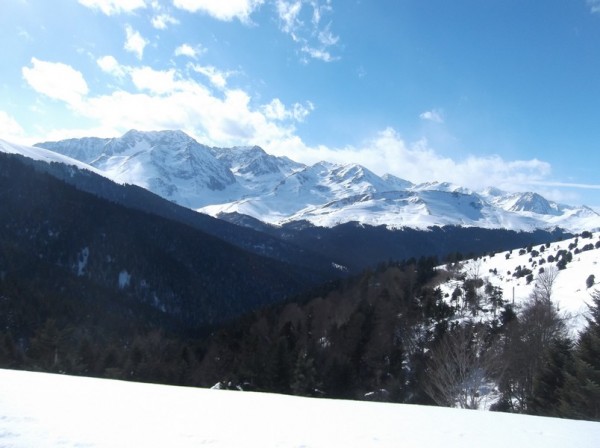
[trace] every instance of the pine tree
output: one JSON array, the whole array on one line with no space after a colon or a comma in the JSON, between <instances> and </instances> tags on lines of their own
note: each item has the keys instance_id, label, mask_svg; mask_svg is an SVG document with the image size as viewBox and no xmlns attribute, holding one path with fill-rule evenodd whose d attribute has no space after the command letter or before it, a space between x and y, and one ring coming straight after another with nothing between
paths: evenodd
<instances>
[{"instance_id":1,"label":"pine tree","mask_svg":"<svg viewBox=\"0 0 600 448\"><path fill-rule=\"evenodd\" d=\"M572 366L574 361L573 346L573 341L567 337L557 337L552 343L544 359L539 373L534 379L533 394L528 407L529 412L536 415L549 416L559 416L562 391L568 373L572 370Z\"/></svg>"},{"instance_id":2,"label":"pine tree","mask_svg":"<svg viewBox=\"0 0 600 448\"><path fill-rule=\"evenodd\" d=\"M298 356L293 374L292 381L290 386L293 394L298 395L311 396L315 395L320 387L320 383L317 377L317 372L314 363L314 358L305 352L300 352Z\"/></svg>"},{"instance_id":3,"label":"pine tree","mask_svg":"<svg viewBox=\"0 0 600 448\"><path fill-rule=\"evenodd\" d=\"M593 302L590 306L590 317L586 328L580 335L575 354L574 373L568 374L562 391L561 414L566 417L600 421L600 292L596 291L593 295Z\"/></svg>"}]
</instances>

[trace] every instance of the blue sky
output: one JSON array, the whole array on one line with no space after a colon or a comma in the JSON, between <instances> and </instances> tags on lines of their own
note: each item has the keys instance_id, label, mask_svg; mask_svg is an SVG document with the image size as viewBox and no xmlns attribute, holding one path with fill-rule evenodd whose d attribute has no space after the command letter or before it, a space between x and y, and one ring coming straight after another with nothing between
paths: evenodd
<instances>
[{"instance_id":1,"label":"blue sky","mask_svg":"<svg viewBox=\"0 0 600 448\"><path fill-rule=\"evenodd\" d=\"M477 189L492 185L511 190L540 192L552 200L600 207L600 0L219 0L10 0L0 4L0 42L3 52L0 68L0 138L26 143L82 136L117 136L132 128L141 130L182 129L205 144L223 146L259 144L269 152L307 163L322 160L362 163L379 174L389 172L414 182L441 180Z\"/></svg>"}]
</instances>

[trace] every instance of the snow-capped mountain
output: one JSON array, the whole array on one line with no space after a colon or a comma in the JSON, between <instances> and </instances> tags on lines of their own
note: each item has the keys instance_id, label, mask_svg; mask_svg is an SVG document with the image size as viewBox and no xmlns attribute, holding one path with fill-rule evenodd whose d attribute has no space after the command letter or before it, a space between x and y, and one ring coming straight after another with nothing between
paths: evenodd
<instances>
[{"instance_id":1,"label":"snow-capped mountain","mask_svg":"<svg viewBox=\"0 0 600 448\"><path fill-rule=\"evenodd\" d=\"M33 147L11 143L4 140L0 139L0 152L8 154L17 154L31 159L48 163L61 163L70 166L74 166L80 169L85 169L106 177L105 173L83 162L68 155L64 155L53 151L39 147Z\"/></svg>"},{"instance_id":2,"label":"snow-capped mountain","mask_svg":"<svg viewBox=\"0 0 600 448\"><path fill-rule=\"evenodd\" d=\"M245 214L275 225L304 220L318 226L332 227L343 223L355 221L363 224L396 227L426 228L431 226L455 225L526 230L560 227L576 232L600 227L600 216L588 207L572 207L551 202L535 193L509 193L491 189L478 193L457 185L435 182L417 185L390 175L380 177L360 165L337 165L325 162L321 162L290 175L267 194L246 197L240 200L205 207L200 210L216 217L231 213Z\"/></svg>"},{"instance_id":3,"label":"snow-capped mountain","mask_svg":"<svg viewBox=\"0 0 600 448\"><path fill-rule=\"evenodd\" d=\"M284 157L277 157L268 154L261 148L257 146L251 147L211 148L211 152L219 161L223 162L232 173L243 188L248 190L248 194L264 194L270 191L288 176L296 172L305 168L305 165L295 162L288 158Z\"/></svg>"},{"instance_id":4,"label":"snow-capped mountain","mask_svg":"<svg viewBox=\"0 0 600 448\"><path fill-rule=\"evenodd\" d=\"M119 138L109 139L81 139L74 139L58 142L47 142L36 145L80 160L104 172L112 179L118 182L138 185L177 203L192 208L196 208L206 205L207 192L212 197L217 197L227 188L237 183L231 171L221 162L215 158L208 147L200 144L186 134L180 131L142 132L131 130Z\"/></svg>"},{"instance_id":5,"label":"snow-capped mountain","mask_svg":"<svg viewBox=\"0 0 600 448\"><path fill-rule=\"evenodd\" d=\"M480 192L445 182L430 182L417 185L389 174L379 176L362 166L354 164L340 165L323 161L308 167L284 157L274 157L258 147L212 148L202 145L181 131L140 132L130 131L121 137L113 139L86 138L43 143L37 145L89 164L119 182L136 184L177 203L214 216L234 213L247 215L270 224L280 225L295 221L307 221L315 225L329 227L348 222L395 227L426 228L437 225L454 225L512 229L526 231L559 227L574 232L600 228L600 215L586 207L573 207L552 202L535 193L507 193L492 187Z\"/></svg>"}]
</instances>

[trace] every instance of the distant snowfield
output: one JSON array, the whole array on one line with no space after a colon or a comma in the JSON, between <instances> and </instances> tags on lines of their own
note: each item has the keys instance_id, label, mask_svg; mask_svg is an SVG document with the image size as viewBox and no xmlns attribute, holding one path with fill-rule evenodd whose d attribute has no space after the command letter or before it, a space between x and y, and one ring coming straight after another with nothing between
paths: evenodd
<instances>
[{"instance_id":1,"label":"distant snowfield","mask_svg":"<svg viewBox=\"0 0 600 448\"><path fill-rule=\"evenodd\" d=\"M6 370L0 370L0 447L185 447L402 447L518 447L537 448L564 447L600 447L600 423L421 406L315 399L269 394L175 387Z\"/></svg>"}]
</instances>

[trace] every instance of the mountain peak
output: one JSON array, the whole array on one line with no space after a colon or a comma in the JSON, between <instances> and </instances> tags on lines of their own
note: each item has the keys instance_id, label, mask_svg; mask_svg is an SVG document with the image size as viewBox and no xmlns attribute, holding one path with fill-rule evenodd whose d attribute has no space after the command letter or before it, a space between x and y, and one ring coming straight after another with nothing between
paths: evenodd
<instances>
[{"instance_id":1,"label":"mountain peak","mask_svg":"<svg viewBox=\"0 0 600 448\"><path fill-rule=\"evenodd\" d=\"M528 230L561 227L575 232L600 227L600 215L586 208L566 206L549 201L537 193L507 193L491 186L480 193L448 182L430 182L417 185L389 174L381 176L356 163L340 164L323 161L308 166L297 163L285 157L275 157L258 146L244 146L229 148L210 148L201 144L182 131L140 131L133 129L117 139L76 139L39 145L56 152L87 162L117 181L139 185L175 202L216 215L222 212L245 214L274 225L296 220L308 220L315 225L332 226L351 221L367 224L420 228L451 225Z\"/></svg>"},{"instance_id":2,"label":"mountain peak","mask_svg":"<svg viewBox=\"0 0 600 448\"><path fill-rule=\"evenodd\" d=\"M509 209L510 211L521 212L529 212L544 215L556 215L560 214L557 204L550 202L537 193L531 192L527 192L523 193L518 193L512 196L515 198L513 205Z\"/></svg>"},{"instance_id":3,"label":"mountain peak","mask_svg":"<svg viewBox=\"0 0 600 448\"><path fill-rule=\"evenodd\" d=\"M167 145L171 144L194 143L200 145L197 141L183 131L179 130L142 131L133 129L128 131L120 137L112 140L118 142L119 145L125 142L130 145L134 145L139 142L148 142L153 145L158 144Z\"/></svg>"}]
</instances>

